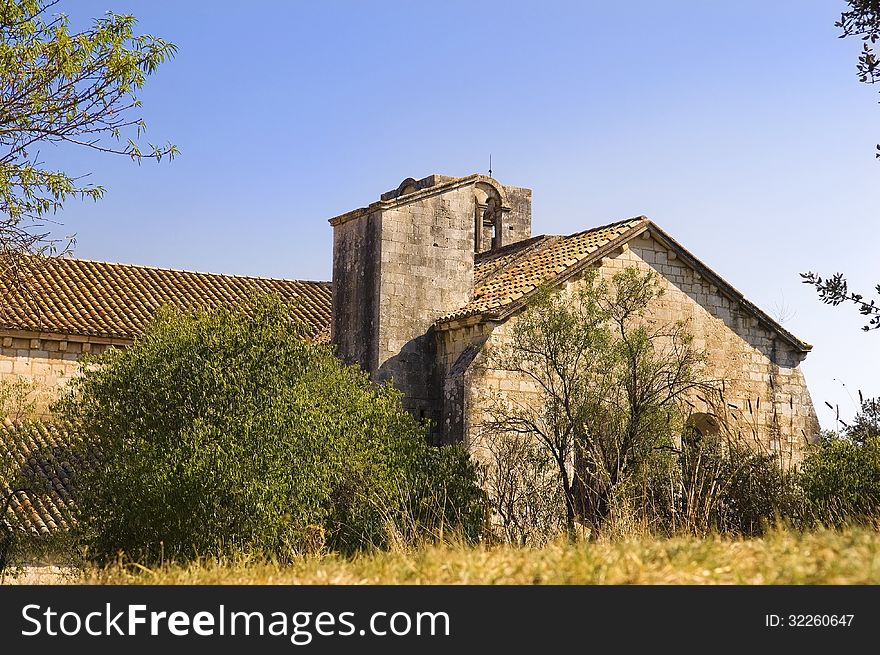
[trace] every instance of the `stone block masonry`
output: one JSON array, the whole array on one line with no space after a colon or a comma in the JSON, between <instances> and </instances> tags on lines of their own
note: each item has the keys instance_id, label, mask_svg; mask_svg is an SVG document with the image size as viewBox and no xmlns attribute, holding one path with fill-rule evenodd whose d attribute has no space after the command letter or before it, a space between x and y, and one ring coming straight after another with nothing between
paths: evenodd
<instances>
[{"instance_id":1,"label":"stone block masonry","mask_svg":"<svg viewBox=\"0 0 880 655\"><path fill-rule=\"evenodd\" d=\"M648 320L661 323L683 320L694 337L694 345L706 353L704 380L723 381L723 420L747 442L760 451L777 454L784 466L795 465L802 460L806 445L818 435L819 427L812 401L799 365L805 356L733 299L727 296L679 258L665 245L646 233L601 259L597 265L600 276L608 278L627 267L656 272L664 294L652 302ZM439 363L445 372L444 417L448 440L462 440L473 448L479 445L479 425L485 421L488 404L499 394L525 404L541 403L541 398L530 381L513 372L491 368L487 364L486 349L508 343L511 330L520 314L514 314L501 323L487 323L444 330L440 339ZM692 400L695 414L718 412L695 396ZM565 284L571 290L581 283L574 277ZM467 353L468 348L477 348L478 353Z\"/></svg>"},{"instance_id":2,"label":"stone block masonry","mask_svg":"<svg viewBox=\"0 0 880 655\"><path fill-rule=\"evenodd\" d=\"M436 371L436 342L431 327L440 316L454 311L468 303L473 292L474 254L487 240L477 240L478 228L494 235L496 246L531 237L530 190L502 186L492 179L477 175L459 178L434 175L418 180L408 178L395 190L382 194L380 201L330 220L334 228L333 328L330 337L344 361L359 363L378 382L390 380L403 392L403 405L418 418L429 419L437 426L441 421L441 380Z\"/></svg>"},{"instance_id":3,"label":"stone block masonry","mask_svg":"<svg viewBox=\"0 0 880 655\"><path fill-rule=\"evenodd\" d=\"M141 332L155 309L163 304L214 306L236 301L249 289L263 289L305 302L293 305L323 343L328 335L342 361L361 366L375 382L392 381L403 394L403 404L415 417L432 421L438 440L473 444L485 411L485 397L496 394L527 403L542 402L533 385L510 372L488 367L486 350L504 343L533 291L545 283L575 289L585 266L595 266L606 278L628 266L656 272L665 292L651 306L648 321L660 322L686 321L697 348L706 351L706 378L723 382L725 420L733 421L756 448L779 454L785 463L800 461L806 442L818 433L818 423L799 365L810 348L754 306L645 217L626 219L570 235L531 237L531 190L503 185L486 176L475 174L463 177L433 176L406 180L371 204L329 220L333 228L333 292L324 283L246 278L74 260L50 259L40 278L48 312L39 323L28 322L30 314L20 306L0 338L0 379L33 381L38 412L44 416L62 388L78 371L82 354L130 344ZM694 398L694 412L707 415L710 410ZM120 339L82 336L91 334L119 335Z\"/></svg>"},{"instance_id":4,"label":"stone block masonry","mask_svg":"<svg viewBox=\"0 0 880 655\"><path fill-rule=\"evenodd\" d=\"M33 390L27 401L34 404L35 418L48 418L50 414L49 407L59 397L62 390L71 378L78 374L83 353L99 354L109 347L129 345L132 341L94 338L78 338L67 335L55 335L14 331L0 332L0 380L10 383L22 380L33 385Z\"/></svg>"}]
</instances>

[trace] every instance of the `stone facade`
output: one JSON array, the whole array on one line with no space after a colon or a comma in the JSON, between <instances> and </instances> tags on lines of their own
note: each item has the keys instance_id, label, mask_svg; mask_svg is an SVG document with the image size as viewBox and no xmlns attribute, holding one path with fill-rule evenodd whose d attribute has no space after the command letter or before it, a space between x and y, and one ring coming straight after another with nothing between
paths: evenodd
<instances>
[{"instance_id":1,"label":"stone facade","mask_svg":"<svg viewBox=\"0 0 880 655\"><path fill-rule=\"evenodd\" d=\"M516 270L519 251L536 248L535 265L552 264L546 284L578 285L577 275L568 275L586 261L607 277L627 266L657 272L665 292L652 306L651 319L662 322L687 321L697 348L707 352L706 378L724 381L724 405L756 447L779 454L786 464L800 461L804 445L818 433L818 421L799 365L810 348L789 334L665 234L647 220L634 220L606 237L601 231L593 241L583 239L586 256L556 238L531 240L530 191L503 186L481 175L455 179L436 175L420 180L408 179L371 206L334 218L333 340L345 360L359 363L378 381L392 379L404 395L405 406L418 417L432 420L437 441L474 443L485 409L483 400L498 392L527 402L538 402L534 385L508 372L486 368L485 349L503 342L519 313L496 310L454 316L457 310L474 304L480 295L492 296L505 282L482 281L478 290L476 262L499 261L484 269ZM507 304L519 307L534 285L512 290ZM694 399L694 415L707 415L712 410ZM554 269L553 247L563 253Z\"/></svg>"},{"instance_id":2,"label":"stone facade","mask_svg":"<svg viewBox=\"0 0 880 655\"><path fill-rule=\"evenodd\" d=\"M169 303L192 306L229 303L253 290L279 293L299 301L291 306L308 322L317 341L327 332L342 360L362 366L377 382L391 380L402 391L405 408L433 424L436 441L473 444L485 409L481 400L496 392L536 403L536 391L528 381L486 366L486 349L505 340L531 293L543 285L573 287L586 267L596 267L607 277L629 265L658 273L665 292L653 305L650 316L658 321L686 320L698 346L708 354L707 377L724 381L725 404L762 449L779 453L785 462L799 462L805 443L818 433L818 421L799 365L810 349L747 300L648 219L641 216L567 236L532 236L531 190L503 185L492 178L476 174L460 178L433 175L417 180L409 178L370 205L333 218L333 291L324 283L245 278L73 260L50 260L37 285L46 298L40 319L57 328L29 327L32 313L26 303L11 303L1 332L0 379L34 381L37 406L42 415L77 369L82 353L131 344L158 306ZM695 400L695 413L709 412Z\"/></svg>"},{"instance_id":3,"label":"stone facade","mask_svg":"<svg viewBox=\"0 0 880 655\"><path fill-rule=\"evenodd\" d=\"M819 426L812 401L799 365L806 353L798 351L741 305L687 264L670 248L646 231L641 237L630 242L596 264L601 276L608 278L628 266L657 273L664 293L651 304L650 318L662 324L685 320L694 339L694 347L706 353L705 380L722 381L725 408L740 434L761 451L778 454L784 466L796 465L802 458L804 446L818 434ZM492 398L500 394L525 404L539 402L539 393L534 381L513 372L489 367L484 354L488 348L505 345L518 316L514 314L502 322L472 322L453 326L438 332L438 363L444 383L443 435L447 442L463 441L473 450L479 448L479 426L486 420L486 409ZM697 395L691 398L694 415L717 415L718 407L710 407ZM567 288L577 287L580 283L577 277L564 283Z\"/></svg>"},{"instance_id":4,"label":"stone facade","mask_svg":"<svg viewBox=\"0 0 880 655\"><path fill-rule=\"evenodd\" d=\"M436 340L431 327L438 318L467 304L473 291L474 251L527 238L531 230L530 194L528 190L502 186L489 178L477 175L461 178L433 175L419 180L405 179L396 190L382 194L380 201L330 220L334 230L333 299L331 339L344 361L360 364L377 381L391 380L404 391L404 404L415 416L438 423L441 417L440 382L436 375Z\"/></svg>"},{"instance_id":5,"label":"stone facade","mask_svg":"<svg viewBox=\"0 0 880 655\"><path fill-rule=\"evenodd\" d=\"M707 353L706 376L712 380L724 381L724 397L728 411L739 425L744 436L762 449L779 454L784 464L802 460L804 446L819 433L819 426L812 400L799 365L808 354L795 348L770 327L763 323L737 299L731 299L696 270L682 261L675 251L659 241L648 230L628 244L617 257L603 259L602 272L611 274L629 265L659 273L664 294L655 301L651 315L664 322L685 319L693 336L695 347ZM712 412L697 398L693 398L696 412Z\"/></svg>"},{"instance_id":6,"label":"stone facade","mask_svg":"<svg viewBox=\"0 0 880 655\"><path fill-rule=\"evenodd\" d=\"M101 354L107 347L128 345L131 341L96 338L84 338L67 335L5 330L0 332L0 381L11 383L21 380L31 384L33 389L27 401L33 402L37 417L48 417L50 404L57 399L61 390L79 370L82 353Z\"/></svg>"}]
</instances>

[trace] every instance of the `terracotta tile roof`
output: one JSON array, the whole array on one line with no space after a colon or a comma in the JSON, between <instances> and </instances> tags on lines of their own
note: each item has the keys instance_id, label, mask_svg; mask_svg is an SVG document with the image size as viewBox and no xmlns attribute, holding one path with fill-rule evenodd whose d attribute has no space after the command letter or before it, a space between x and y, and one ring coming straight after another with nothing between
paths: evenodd
<instances>
[{"instance_id":1,"label":"terracotta tile roof","mask_svg":"<svg viewBox=\"0 0 880 655\"><path fill-rule=\"evenodd\" d=\"M0 312L0 328L44 332L131 339L139 335L160 306L170 304L186 309L235 303L253 292L277 293L286 301L292 301L293 313L307 323L314 335L329 327L331 308L331 286L329 282L314 282L205 273L56 257L34 260L27 285L10 285L0 278L0 297L4 298Z\"/></svg>"},{"instance_id":2,"label":"terracotta tile roof","mask_svg":"<svg viewBox=\"0 0 880 655\"><path fill-rule=\"evenodd\" d=\"M499 271L516 259L522 257L525 252L539 247L543 244L558 237L544 235L535 237L506 246L499 249L485 252L475 256L474 269L474 283L476 287L497 271Z\"/></svg>"},{"instance_id":3,"label":"terracotta tile roof","mask_svg":"<svg viewBox=\"0 0 880 655\"><path fill-rule=\"evenodd\" d=\"M72 447L72 441L68 433L51 423L39 422L14 422L7 419L0 422L0 471L4 479L0 479L0 500L5 500L10 490L14 488L25 489L13 495L5 519L11 527L35 534L45 534L70 528L73 524L71 482L74 468L85 460L93 459L95 454L90 451L80 452Z\"/></svg>"},{"instance_id":4,"label":"terracotta tile roof","mask_svg":"<svg viewBox=\"0 0 880 655\"><path fill-rule=\"evenodd\" d=\"M589 264L648 229L653 237L675 252L694 269L698 271L727 296L798 350L808 352L813 347L796 337L763 311L645 216L641 216L566 236L541 236L506 246L497 250L479 254L475 258L473 299L457 311L437 319L439 324L472 316L479 316L483 319L502 319L518 308L530 294L543 285L561 283L581 267Z\"/></svg>"},{"instance_id":5,"label":"terracotta tile roof","mask_svg":"<svg viewBox=\"0 0 880 655\"><path fill-rule=\"evenodd\" d=\"M475 261L475 287L472 301L457 311L441 318L440 322L489 312L496 313L517 301L544 284L551 283L572 267L588 259L599 250L647 222L643 216L591 229L568 236L542 236L508 246L493 252L478 255Z\"/></svg>"},{"instance_id":6,"label":"terracotta tile roof","mask_svg":"<svg viewBox=\"0 0 880 655\"><path fill-rule=\"evenodd\" d=\"M331 325L327 324L311 337L311 341L316 344L323 345L329 345L331 342L331 331L330 326Z\"/></svg>"}]
</instances>

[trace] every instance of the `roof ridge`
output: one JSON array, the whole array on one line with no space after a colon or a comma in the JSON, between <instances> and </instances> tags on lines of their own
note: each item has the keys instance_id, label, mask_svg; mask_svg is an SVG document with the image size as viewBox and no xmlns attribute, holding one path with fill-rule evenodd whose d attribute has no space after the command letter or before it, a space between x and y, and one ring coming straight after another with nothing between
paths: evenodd
<instances>
[{"instance_id":1,"label":"roof ridge","mask_svg":"<svg viewBox=\"0 0 880 655\"><path fill-rule=\"evenodd\" d=\"M475 259L488 259L493 256L499 255L503 255L518 248L525 249L544 239L556 236L556 235L541 234L517 241L506 244L498 248L475 253Z\"/></svg>"},{"instance_id":2,"label":"roof ridge","mask_svg":"<svg viewBox=\"0 0 880 655\"><path fill-rule=\"evenodd\" d=\"M285 282L296 282L308 284L332 285L332 281L320 280L306 280L300 279L225 273L221 273L160 266L154 266L143 264L136 264L66 256L65 255L42 258L47 261L82 262L92 264L101 264L114 267L120 267L176 273L184 273L216 277Z\"/></svg>"},{"instance_id":3,"label":"roof ridge","mask_svg":"<svg viewBox=\"0 0 880 655\"><path fill-rule=\"evenodd\" d=\"M729 296L733 296L738 303L790 343L805 352L811 350L812 346L795 335L752 301L741 291L697 257L684 246L657 224L648 219L648 229L652 231L652 236L660 236L662 241L675 250L687 260L690 260L690 265L704 276L713 278L713 283L718 287L725 287Z\"/></svg>"},{"instance_id":4,"label":"roof ridge","mask_svg":"<svg viewBox=\"0 0 880 655\"><path fill-rule=\"evenodd\" d=\"M650 223L652 222L645 214L636 216L611 222L606 224L597 226L566 235L561 235L565 238L573 238L588 233L615 227L629 223L642 221Z\"/></svg>"}]
</instances>

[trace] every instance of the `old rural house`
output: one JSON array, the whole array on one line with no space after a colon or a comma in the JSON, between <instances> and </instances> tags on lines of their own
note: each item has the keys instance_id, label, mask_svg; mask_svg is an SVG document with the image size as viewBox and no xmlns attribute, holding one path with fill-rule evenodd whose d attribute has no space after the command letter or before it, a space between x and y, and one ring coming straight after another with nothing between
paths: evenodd
<instances>
[{"instance_id":1,"label":"old rural house","mask_svg":"<svg viewBox=\"0 0 880 655\"><path fill-rule=\"evenodd\" d=\"M507 372L486 367L485 347L502 340L530 297L542 285L576 285L584 269L596 267L605 275L630 265L658 272L665 291L652 310L659 320L687 319L698 346L708 351L710 376L726 381L725 401L754 427L763 448L779 453L784 464L798 462L805 442L818 432L818 421L799 365L811 349L724 281L662 229L642 216L563 236L532 236L531 190L502 185L490 177L476 174L464 177L433 175L417 180L409 178L370 205L330 219L333 231L333 284L200 273L63 258L49 260L34 272L27 290L2 288L0 379L29 379L38 384L39 406L44 409L77 368L80 354L132 343L159 307L169 303L188 308L235 302L252 291L274 292L293 302L292 310L307 323L315 340L331 340L343 360L360 365L377 380L392 379L403 393L407 410L434 423L440 441L471 443L481 421L481 398L492 390L529 397L533 390ZM695 407L696 415L708 418L711 427L711 407Z\"/></svg>"}]
</instances>

